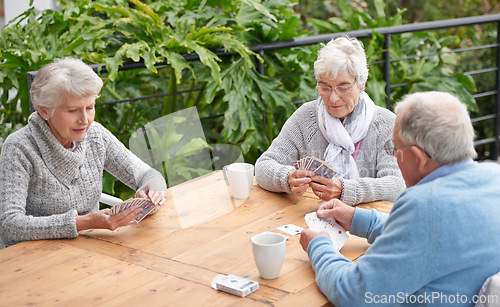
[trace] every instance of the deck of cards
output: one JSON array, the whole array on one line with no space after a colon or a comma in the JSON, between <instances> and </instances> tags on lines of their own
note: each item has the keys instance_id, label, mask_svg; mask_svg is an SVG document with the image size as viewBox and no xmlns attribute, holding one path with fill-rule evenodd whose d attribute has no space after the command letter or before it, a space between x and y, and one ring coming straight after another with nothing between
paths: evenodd
<instances>
[{"instance_id":1,"label":"deck of cards","mask_svg":"<svg viewBox=\"0 0 500 307\"><path fill-rule=\"evenodd\" d=\"M324 177L330 179L336 176L338 172L334 170L334 169L325 162L315 157L307 157L300 159L292 165L298 170L307 170L314 171L315 175Z\"/></svg>"},{"instance_id":2,"label":"deck of cards","mask_svg":"<svg viewBox=\"0 0 500 307\"><path fill-rule=\"evenodd\" d=\"M305 219L308 226L312 230L318 232L323 231L327 231L332 242L334 247L339 251L348 239L349 237L346 232L344 228L337 224L334 218L322 219L318 218L316 212L312 212L305 215Z\"/></svg>"},{"instance_id":3,"label":"deck of cards","mask_svg":"<svg viewBox=\"0 0 500 307\"><path fill-rule=\"evenodd\" d=\"M111 216L115 215L131 207L132 206L136 206L142 208L142 212L140 217L136 218L137 223L138 222L139 222L146 216L153 211L156 207L149 199L143 198L134 198L125 201L116 205L112 207L111 212Z\"/></svg>"},{"instance_id":4,"label":"deck of cards","mask_svg":"<svg viewBox=\"0 0 500 307\"><path fill-rule=\"evenodd\" d=\"M244 297L253 292L259 289L259 283L251 280L230 274L231 275L217 275L212 281L212 288L226 292L237 296Z\"/></svg>"}]
</instances>

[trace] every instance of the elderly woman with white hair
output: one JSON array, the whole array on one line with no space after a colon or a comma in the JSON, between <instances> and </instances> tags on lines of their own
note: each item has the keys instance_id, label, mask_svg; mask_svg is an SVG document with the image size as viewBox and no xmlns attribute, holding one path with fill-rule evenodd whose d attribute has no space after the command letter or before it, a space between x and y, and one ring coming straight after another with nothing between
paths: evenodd
<instances>
[{"instance_id":1,"label":"elderly woman with white hair","mask_svg":"<svg viewBox=\"0 0 500 307\"><path fill-rule=\"evenodd\" d=\"M262 188L275 192L285 192L301 195L310 187L321 200L339 199L350 205L380 200L394 201L405 188L405 184L395 158L384 153L384 143L391 138L394 126L395 116L391 111L377 106L364 91L368 75L366 56L361 42L354 38L341 37L332 40L320 50L314 68L319 96L316 100L303 104L285 123L280 133L268 148L256 162L256 180ZM312 170L296 170L292 163L307 156L316 157L324 161L339 173L331 179L316 175Z\"/></svg>"},{"instance_id":2,"label":"elderly woman with white hair","mask_svg":"<svg viewBox=\"0 0 500 307\"><path fill-rule=\"evenodd\" d=\"M78 59L66 58L46 65L39 70L30 90L31 99L36 111L30 115L26 126L7 137L3 145L0 157L0 237L6 245L11 245L22 241L31 240L73 238L78 236L79 231L90 229L105 229L114 230L120 227L137 223L136 219L141 215L141 209L135 205L115 215L110 215L110 209L99 210L99 199L102 189L102 177L104 168L136 192L136 197L148 198L156 205L162 205L165 201L166 184L161 174L144 163L131 152L106 129L94 120L95 110L95 101L103 85L101 78L87 65Z\"/></svg>"}]
</instances>

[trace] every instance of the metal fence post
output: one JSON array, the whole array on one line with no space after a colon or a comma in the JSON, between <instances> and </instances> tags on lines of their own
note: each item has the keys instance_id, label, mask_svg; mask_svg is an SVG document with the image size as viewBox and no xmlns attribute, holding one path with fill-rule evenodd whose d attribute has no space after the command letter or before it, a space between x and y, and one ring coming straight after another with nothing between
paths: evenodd
<instances>
[{"instance_id":1,"label":"metal fence post","mask_svg":"<svg viewBox=\"0 0 500 307\"><path fill-rule=\"evenodd\" d=\"M494 124L495 128L494 133L495 140L493 148L492 158L497 161L499 157L500 131L500 22L497 22L497 65L496 70L497 68L496 81L496 90L495 117Z\"/></svg>"},{"instance_id":2,"label":"metal fence post","mask_svg":"<svg viewBox=\"0 0 500 307\"><path fill-rule=\"evenodd\" d=\"M384 50L383 54L384 58L384 79L386 83L385 87L386 101L386 108L390 110L390 59L390 55L391 33L390 35L389 33L384 35L385 39L384 44Z\"/></svg>"},{"instance_id":3,"label":"metal fence post","mask_svg":"<svg viewBox=\"0 0 500 307\"><path fill-rule=\"evenodd\" d=\"M264 75L265 74L264 67L264 63L260 61L257 58L257 70L260 74ZM266 128L266 124L267 120L266 117L266 113L267 112L263 111L262 116L264 131ZM262 49L261 48L258 52L258 53L263 60L264 57L264 50ZM261 98L261 102L264 103L264 102Z\"/></svg>"}]
</instances>

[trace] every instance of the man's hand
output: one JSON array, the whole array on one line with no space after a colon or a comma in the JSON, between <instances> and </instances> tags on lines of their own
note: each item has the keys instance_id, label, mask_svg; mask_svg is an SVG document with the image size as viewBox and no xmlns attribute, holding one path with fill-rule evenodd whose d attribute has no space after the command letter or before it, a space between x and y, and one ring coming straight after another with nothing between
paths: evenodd
<instances>
[{"instance_id":1,"label":"man's hand","mask_svg":"<svg viewBox=\"0 0 500 307\"><path fill-rule=\"evenodd\" d=\"M325 231L320 232L316 232L310 229L311 228L306 228L301 232L300 243L303 249L303 250L307 252L307 248L310 242L310 241L319 236L325 236L329 237L328 233Z\"/></svg>"},{"instance_id":2,"label":"man's hand","mask_svg":"<svg viewBox=\"0 0 500 307\"><path fill-rule=\"evenodd\" d=\"M325 219L330 218L334 218L338 224L348 231L350 230L351 225L355 212L355 208L346 204L341 201L337 199L333 199L325 203L320 206L317 212L318 218Z\"/></svg>"}]
</instances>

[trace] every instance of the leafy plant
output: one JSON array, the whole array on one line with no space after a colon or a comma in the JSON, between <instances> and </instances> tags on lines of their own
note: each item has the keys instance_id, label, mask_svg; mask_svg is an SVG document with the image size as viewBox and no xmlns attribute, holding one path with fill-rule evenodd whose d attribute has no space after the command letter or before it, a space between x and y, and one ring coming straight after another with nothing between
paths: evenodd
<instances>
[{"instance_id":1,"label":"leafy plant","mask_svg":"<svg viewBox=\"0 0 500 307\"><path fill-rule=\"evenodd\" d=\"M174 95L166 96L161 106L154 102L123 103L99 109L98 119L113 132L135 130L137 126L158 117L158 110L163 116L188 105L197 105L200 110L207 111L206 104L210 104L211 110L205 113L223 114L230 108L219 127L225 127L223 138L241 144L247 153L256 140L260 150L264 149L271 141L256 136L255 132L261 125L261 112L272 114L276 105L286 106L289 115L293 108L287 106L286 94L279 86L279 82L256 73L256 63L263 60L247 47L248 43L259 41L262 32L270 33L272 28L281 29L290 25L290 21L278 20L275 14L288 17L294 15L287 1L279 0L269 1L264 4L254 0L231 1L162 1L158 2L124 1L61 1L62 10L38 12L33 8L27 11L2 31L0 48L1 62L0 83L3 89L2 122L19 122L25 124L29 109L26 76L26 71L37 70L57 57L72 56L81 58L88 63L104 63L108 74L101 74L105 82L101 102L112 100L126 100L140 95L147 96L158 91L170 92L187 91L209 87L215 94L206 99L203 95L185 96L185 100ZM119 67L126 63L140 62L145 65L147 72L118 72ZM251 86L238 89L226 94L228 87L234 81ZM194 64L185 59L184 55L195 55L202 65ZM217 50L236 54L222 59L216 54ZM241 69L228 73L223 70L233 67L233 63ZM7 97L10 89L17 89L16 97ZM164 63L164 69L157 68L156 63ZM262 88L266 101L259 97ZM147 111L152 108L156 111L154 115ZM148 84L153 77L160 78ZM16 109L19 101L22 110ZM245 98L237 101L231 97ZM270 92L269 85L276 87ZM249 96L252 103L245 102ZM14 129L5 132L4 137Z\"/></svg>"},{"instance_id":2,"label":"leafy plant","mask_svg":"<svg viewBox=\"0 0 500 307\"><path fill-rule=\"evenodd\" d=\"M258 74L255 65L263 60L248 48L248 44L261 41L263 33L272 33L271 29L283 29L291 24L279 18L294 16L288 1L275 0L264 3L254 0L228 1L110 1L68 1L60 0L61 11L29 9L3 29L0 38L0 85L2 89L1 127L0 138L4 139L7 135L26 123L29 112L29 100L26 73L38 69L56 58L70 56L80 58L90 64L105 63L106 73L100 74L105 83L101 95L96 119L126 143L131 133L141 126L159 117L190 106L196 106L201 116L207 117L221 115L207 130L214 143L232 142L239 145L247 153L266 149L276 132L269 133L269 138L257 131L278 130L270 120L265 125L261 119L267 113L272 120L276 106L282 106L290 114L294 109L286 93L280 86L280 81ZM144 65L146 69L118 71L124 63L138 63ZM165 92L171 95L136 101L135 97L149 96ZM221 58L216 52L235 54ZM124 102L109 105L105 102L116 100ZM191 62L185 56L200 60ZM204 88L210 89L209 95L205 95ZM172 95L177 92L183 92L188 94Z\"/></svg>"},{"instance_id":3,"label":"leafy plant","mask_svg":"<svg viewBox=\"0 0 500 307\"><path fill-rule=\"evenodd\" d=\"M392 60L391 63L390 82L392 86L390 100L393 104L408 93L433 90L450 92L462 98L472 112L478 109L476 101L471 94L476 91L475 81L469 76L455 71L460 62L460 57L455 53L450 53L448 46L454 42L455 38L451 36L442 37L434 31L404 33L399 35L391 35L390 54ZM342 18L338 17L333 17L325 21L312 18L307 20L322 32L326 31L330 33L350 31L371 28L371 29L395 26L403 24L403 15L406 10L400 10L393 16L389 18L385 15L385 1L381 0L372 1L375 7L376 16L372 17L367 13L353 9L346 4L344 0L339 0ZM367 83L366 90L375 102L381 106L385 106L385 83L383 79L383 68L379 65L370 65L370 74ZM361 39L364 43L368 61L373 63L383 59L385 36L373 30L371 39Z\"/></svg>"},{"instance_id":4,"label":"leafy plant","mask_svg":"<svg viewBox=\"0 0 500 307\"><path fill-rule=\"evenodd\" d=\"M391 18L385 15L385 1L373 0L373 14L352 7L352 1L339 0L338 6L329 5L328 15L339 15L325 20L311 18L305 19L293 10L299 2L295 0L225 0L147 1L131 0L71 1L59 0L60 11L29 9L3 29L0 36L0 84L2 91L0 114L0 140L26 123L29 107L26 73L35 70L59 57L70 56L80 58L90 64L104 63L99 72L105 83L99 99L96 119L116 135L125 145L137 129L162 116L194 106L200 115L208 144L222 143L237 144L243 151L246 161L253 163L280 131L282 125L299 104L316 97L313 67L319 45L267 51L257 55L249 46L262 43L286 40L306 35L339 32L399 25L403 23L405 10L398 11ZM476 110L477 106L469 91L475 91L475 84L470 76L460 73L456 68L462 59L457 54L445 53L458 39L449 35L443 36L433 32L420 32L391 36L391 58L426 55L412 59L391 62L391 101L396 101L409 92L430 89L452 91L465 98L471 110ZM382 67L373 63L382 59L384 37L373 31L371 38L362 38L370 64L370 75L367 85L367 91L377 104L385 105L385 83L382 76ZM107 174L104 179L105 189L119 195L126 190ZM119 70L124 65L136 65L145 69ZM313 31L304 30L303 20Z\"/></svg>"}]
</instances>

